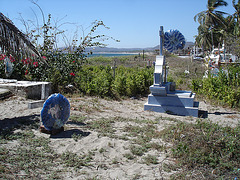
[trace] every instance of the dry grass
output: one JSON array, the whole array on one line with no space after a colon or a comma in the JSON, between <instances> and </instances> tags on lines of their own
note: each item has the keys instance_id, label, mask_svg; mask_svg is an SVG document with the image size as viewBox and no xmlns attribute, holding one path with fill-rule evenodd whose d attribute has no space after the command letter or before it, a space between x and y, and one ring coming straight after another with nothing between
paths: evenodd
<instances>
[{"instance_id":1,"label":"dry grass","mask_svg":"<svg viewBox=\"0 0 240 180\"><path fill-rule=\"evenodd\" d=\"M192 79L202 78L204 75L205 70L206 70L203 62L201 61L192 61L190 57L188 58L181 58L173 56L168 56L170 57L166 57L166 61L169 68L168 81L173 82L175 82L178 89L187 90L191 90L191 83ZM184 73L186 69L187 70L189 71L189 75L188 73Z\"/></svg>"},{"instance_id":2,"label":"dry grass","mask_svg":"<svg viewBox=\"0 0 240 180\"><path fill-rule=\"evenodd\" d=\"M183 170L174 175L174 179L185 179L186 177L190 179L199 179L202 175L202 178L207 179L233 179L240 176L240 132L240 127L239 125L233 128L231 127L223 127L217 124L210 121L198 120L196 124L188 123L183 123L181 122L162 131L164 139L168 141L173 142L172 155L179 160L178 164Z\"/></svg>"}]
</instances>

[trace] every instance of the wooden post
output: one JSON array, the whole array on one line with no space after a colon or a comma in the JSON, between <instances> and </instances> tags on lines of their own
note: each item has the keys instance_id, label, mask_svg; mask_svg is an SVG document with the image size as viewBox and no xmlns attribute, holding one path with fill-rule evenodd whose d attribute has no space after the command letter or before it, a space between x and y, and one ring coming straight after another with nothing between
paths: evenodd
<instances>
[{"instance_id":1,"label":"wooden post","mask_svg":"<svg viewBox=\"0 0 240 180\"><path fill-rule=\"evenodd\" d=\"M144 49L143 51L143 62L144 60Z\"/></svg>"},{"instance_id":2,"label":"wooden post","mask_svg":"<svg viewBox=\"0 0 240 180\"><path fill-rule=\"evenodd\" d=\"M167 74L167 69L165 64L164 67L164 83L168 82L167 81L167 76L166 78Z\"/></svg>"},{"instance_id":3,"label":"wooden post","mask_svg":"<svg viewBox=\"0 0 240 180\"><path fill-rule=\"evenodd\" d=\"M112 66L113 72L113 76L115 80L115 75L116 63L116 59L114 59L113 68Z\"/></svg>"}]
</instances>

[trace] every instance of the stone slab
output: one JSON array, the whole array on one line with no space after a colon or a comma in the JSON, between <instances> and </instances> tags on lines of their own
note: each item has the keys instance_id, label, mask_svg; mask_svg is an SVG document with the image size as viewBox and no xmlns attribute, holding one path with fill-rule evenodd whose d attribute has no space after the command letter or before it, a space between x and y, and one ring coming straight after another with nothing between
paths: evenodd
<instances>
[{"instance_id":1,"label":"stone slab","mask_svg":"<svg viewBox=\"0 0 240 180\"><path fill-rule=\"evenodd\" d=\"M158 105L148 104L148 102L144 104L144 110L147 111L152 111L162 113L167 113L176 115L185 116L189 116L198 117L198 110L199 102L194 102L194 106L192 107L176 106L172 106Z\"/></svg>"},{"instance_id":2,"label":"stone slab","mask_svg":"<svg viewBox=\"0 0 240 180\"><path fill-rule=\"evenodd\" d=\"M150 90L152 95L165 96L167 95L166 87L160 86L156 86L152 85L151 87L150 85Z\"/></svg>"},{"instance_id":3,"label":"stone slab","mask_svg":"<svg viewBox=\"0 0 240 180\"><path fill-rule=\"evenodd\" d=\"M0 93L1 95L4 94L9 93L11 91L7 89L0 89Z\"/></svg>"},{"instance_id":4,"label":"stone slab","mask_svg":"<svg viewBox=\"0 0 240 180\"><path fill-rule=\"evenodd\" d=\"M9 89L13 94L24 97L30 99L47 99L48 97L51 93L51 83L49 82L43 82L25 81L19 81L11 79L0 79L0 88Z\"/></svg>"},{"instance_id":5,"label":"stone slab","mask_svg":"<svg viewBox=\"0 0 240 180\"><path fill-rule=\"evenodd\" d=\"M160 86L162 83L162 78L163 80L162 75L161 73L160 73L154 73L154 86Z\"/></svg>"},{"instance_id":6,"label":"stone slab","mask_svg":"<svg viewBox=\"0 0 240 180\"><path fill-rule=\"evenodd\" d=\"M194 98L195 97L195 93L192 93L192 91L188 91L178 90L174 90L176 91L172 91L168 92L168 96L172 96L185 97L193 97Z\"/></svg>"},{"instance_id":7,"label":"stone slab","mask_svg":"<svg viewBox=\"0 0 240 180\"><path fill-rule=\"evenodd\" d=\"M43 107L43 105L45 101L43 100L39 100L37 101L29 102L28 105L28 109L32 109L36 108Z\"/></svg>"},{"instance_id":8,"label":"stone slab","mask_svg":"<svg viewBox=\"0 0 240 180\"><path fill-rule=\"evenodd\" d=\"M155 85L155 84L151 86L150 85L150 90L152 95L164 96L168 95L166 94L169 93L171 84L171 82L168 82L161 85L162 86L158 85Z\"/></svg>"},{"instance_id":9,"label":"stone slab","mask_svg":"<svg viewBox=\"0 0 240 180\"><path fill-rule=\"evenodd\" d=\"M148 104L158 105L173 106L178 106L189 107L193 107L194 103L194 97L184 96L163 96L149 95L148 98Z\"/></svg>"},{"instance_id":10,"label":"stone slab","mask_svg":"<svg viewBox=\"0 0 240 180\"><path fill-rule=\"evenodd\" d=\"M11 91L8 89L4 89L0 88L0 99L3 99L11 95Z\"/></svg>"}]
</instances>

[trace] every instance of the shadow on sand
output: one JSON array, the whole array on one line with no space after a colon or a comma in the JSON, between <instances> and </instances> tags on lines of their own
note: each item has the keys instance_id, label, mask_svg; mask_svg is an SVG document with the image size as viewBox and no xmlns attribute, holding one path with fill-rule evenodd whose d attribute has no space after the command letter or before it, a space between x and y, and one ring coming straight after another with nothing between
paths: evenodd
<instances>
[{"instance_id":1,"label":"shadow on sand","mask_svg":"<svg viewBox=\"0 0 240 180\"><path fill-rule=\"evenodd\" d=\"M199 110L198 117L201 118L208 118L209 113L210 114L219 115L232 115L237 113L232 112L234 113L224 112L218 112L210 113L207 111Z\"/></svg>"},{"instance_id":2,"label":"shadow on sand","mask_svg":"<svg viewBox=\"0 0 240 180\"><path fill-rule=\"evenodd\" d=\"M25 116L10 118L6 118L2 120L0 120L0 133L14 134L13 133L13 131L16 129L34 129L38 130L40 125L40 115L36 115L38 114L34 115ZM89 135L91 133L89 132L85 132L76 128L74 129L66 130L50 136L50 138L73 138L73 134L74 135L81 137L85 137ZM67 124L72 124L80 126L82 126L87 125L83 123L67 122Z\"/></svg>"},{"instance_id":3,"label":"shadow on sand","mask_svg":"<svg viewBox=\"0 0 240 180\"><path fill-rule=\"evenodd\" d=\"M2 120L0 120L0 132L4 131L5 130L14 130L12 129L16 128L20 129L28 127L35 129L37 129L39 128L40 120L40 115L28 115L30 116L25 116L10 118L6 118Z\"/></svg>"},{"instance_id":4,"label":"shadow on sand","mask_svg":"<svg viewBox=\"0 0 240 180\"><path fill-rule=\"evenodd\" d=\"M88 136L89 134L90 136L90 132L85 132L78 129L73 129L69 130L63 131L57 134L49 136L51 137L49 138L72 138L73 135L84 137Z\"/></svg>"}]
</instances>

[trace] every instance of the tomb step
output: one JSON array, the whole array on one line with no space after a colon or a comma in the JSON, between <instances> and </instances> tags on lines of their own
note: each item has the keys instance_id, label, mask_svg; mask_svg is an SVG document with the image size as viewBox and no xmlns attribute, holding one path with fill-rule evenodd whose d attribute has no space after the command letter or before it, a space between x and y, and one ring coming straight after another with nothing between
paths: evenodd
<instances>
[{"instance_id":1,"label":"tomb step","mask_svg":"<svg viewBox=\"0 0 240 180\"><path fill-rule=\"evenodd\" d=\"M175 95L169 96L159 96L150 94L148 97L148 104L160 105L173 106L178 106L189 107L193 107L194 105L194 96L188 97L190 96L179 96Z\"/></svg>"},{"instance_id":2,"label":"tomb step","mask_svg":"<svg viewBox=\"0 0 240 180\"><path fill-rule=\"evenodd\" d=\"M144 110L152 111L162 113L166 113L176 115L185 116L189 116L198 117L198 104L200 103L194 103L195 106L193 107L174 106L172 106L158 105L145 103L144 108Z\"/></svg>"},{"instance_id":3,"label":"tomb step","mask_svg":"<svg viewBox=\"0 0 240 180\"><path fill-rule=\"evenodd\" d=\"M7 98L10 96L12 95L10 94L12 94L10 90L6 89L4 89L0 88L0 100Z\"/></svg>"},{"instance_id":4,"label":"tomb step","mask_svg":"<svg viewBox=\"0 0 240 180\"><path fill-rule=\"evenodd\" d=\"M186 97L190 97L194 96L195 98L195 93L192 93L192 91L186 91L178 90L174 90L176 91L171 91L167 93L167 95L172 96Z\"/></svg>"}]
</instances>

